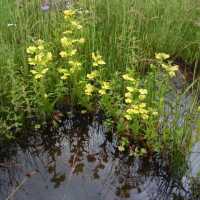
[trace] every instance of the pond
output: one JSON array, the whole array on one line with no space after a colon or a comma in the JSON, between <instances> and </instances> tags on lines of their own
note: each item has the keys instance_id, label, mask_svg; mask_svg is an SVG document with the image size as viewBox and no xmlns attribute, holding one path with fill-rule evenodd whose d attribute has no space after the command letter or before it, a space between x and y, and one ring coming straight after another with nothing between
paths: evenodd
<instances>
[{"instance_id":1,"label":"pond","mask_svg":"<svg viewBox=\"0 0 200 200\"><path fill-rule=\"evenodd\" d=\"M0 200L6 200L10 199L15 200L75 200L79 199L84 200L117 200L121 199L152 200L192 199L190 191L183 187L182 180L174 177L168 171L167 164L156 156L140 158L131 158L119 152L116 146L116 141L102 124L99 115L94 116L75 114L62 120L58 127L46 126L46 129L42 131L39 130L34 133L29 133L29 137L22 138L2 152L0 168Z\"/></svg>"}]
</instances>

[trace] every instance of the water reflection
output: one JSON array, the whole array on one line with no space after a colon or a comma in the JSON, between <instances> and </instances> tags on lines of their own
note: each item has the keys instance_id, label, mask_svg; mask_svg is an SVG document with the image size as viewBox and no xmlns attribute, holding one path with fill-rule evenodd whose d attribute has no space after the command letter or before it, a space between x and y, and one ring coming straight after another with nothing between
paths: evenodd
<instances>
[{"instance_id":1,"label":"water reflection","mask_svg":"<svg viewBox=\"0 0 200 200\"><path fill-rule=\"evenodd\" d=\"M95 120L86 115L82 117L73 116L69 119L63 121L61 125L57 128L50 126L40 133L39 132L31 134L29 138L26 137L20 140L15 148L15 154L8 159L9 166L0 167L0 199L4 200L24 179L24 177L29 177L23 185L14 195L14 200L46 200L72 200L83 199L108 200L128 199L145 200L153 200L190 199L189 193L181 187L180 182L170 177L162 161L154 158L133 159L121 154L117 151L115 138L110 136L106 131L105 127ZM33 171L37 174L30 175Z\"/></svg>"}]
</instances>

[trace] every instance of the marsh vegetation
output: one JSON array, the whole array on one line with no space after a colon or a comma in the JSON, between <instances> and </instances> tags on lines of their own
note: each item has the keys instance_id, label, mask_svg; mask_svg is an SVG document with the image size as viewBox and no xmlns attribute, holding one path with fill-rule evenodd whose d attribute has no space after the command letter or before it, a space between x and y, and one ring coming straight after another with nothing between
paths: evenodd
<instances>
[{"instance_id":1,"label":"marsh vegetation","mask_svg":"<svg viewBox=\"0 0 200 200\"><path fill-rule=\"evenodd\" d=\"M19 140L25 140L44 131L49 132L49 141L52 136L52 129L59 129L63 122L71 116L78 113L80 117L89 116L93 118L98 115L98 121L115 140L114 148L118 155L124 156L128 159L139 159L154 160L155 157L164 162L171 174L170 176L180 179L185 176L190 180L188 169L188 158L192 153L194 144L198 143L200 123L199 116L200 109L199 102L199 47L200 29L199 21L200 3L196 0L183 0L173 1L153 0L149 1L129 0L84 0L74 1L70 5L64 1L58 2L53 2L34 0L19 1L3 0L0 4L0 38L1 44L0 53L0 143L3 149L17 143L19 147ZM192 189L188 189L189 195L182 198L192 199ZM199 181L196 175L195 179L188 182ZM175 170L180 168L179 173ZM170 194L167 199L172 198ZM194 196L198 196L198 192Z\"/></svg>"}]
</instances>

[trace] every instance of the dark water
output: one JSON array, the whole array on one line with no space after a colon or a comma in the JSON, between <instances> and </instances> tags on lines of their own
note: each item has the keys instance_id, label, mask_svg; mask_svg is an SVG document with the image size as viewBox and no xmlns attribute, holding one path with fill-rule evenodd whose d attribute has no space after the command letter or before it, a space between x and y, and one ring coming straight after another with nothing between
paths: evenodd
<instances>
[{"instance_id":1,"label":"dark water","mask_svg":"<svg viewBox=\"0 0 200 200\"><path fill-rule=\"evenodd\" d=\"M10 194L12 200L117 200L121 199L142 200L168 200L193 199L188 191L181 185L181 179L173 177L169 175L165 166L164 161L154 158L130 158L119 153L116 147L116 141L106 131L105 127L96 119L91 119L87 116L81 117L74 116L69 119L65 119L58 128L47 127L43 132L37 131L28 137L20 140L14 147L10 147L6 152L7 158L1 156L0 171L0 200L6 200Z\"/></svg>"}]
</instances>

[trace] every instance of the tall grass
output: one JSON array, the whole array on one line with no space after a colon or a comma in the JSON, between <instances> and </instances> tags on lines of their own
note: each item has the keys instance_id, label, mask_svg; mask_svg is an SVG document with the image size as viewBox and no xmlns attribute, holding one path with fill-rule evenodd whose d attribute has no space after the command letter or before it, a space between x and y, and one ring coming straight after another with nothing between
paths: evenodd
<instances>
[{"instance_id":1,"label":"tall grass","mask_svg":"<svg viewBox=\"0 0 200 200\"><path fill-rule=\"evenodd\" d=\"M171 0L167 1L161 0L113 0L112 1L106 0L80 0L81 4L93 12L92 16L94 20L93 30L89 37L93 39L93 47L99 48L103 49L104 53L110 59L111 67L114 63L123 64L128 64L132 58L131 55L131 44L135 36L143 51L141 55L153 56L155 52L165 52L177 57L180 57L191 63L199 59L200 26L199 24L200 20L199 18L200 4L198 0Z\"/></svg>"}]
</instances>

